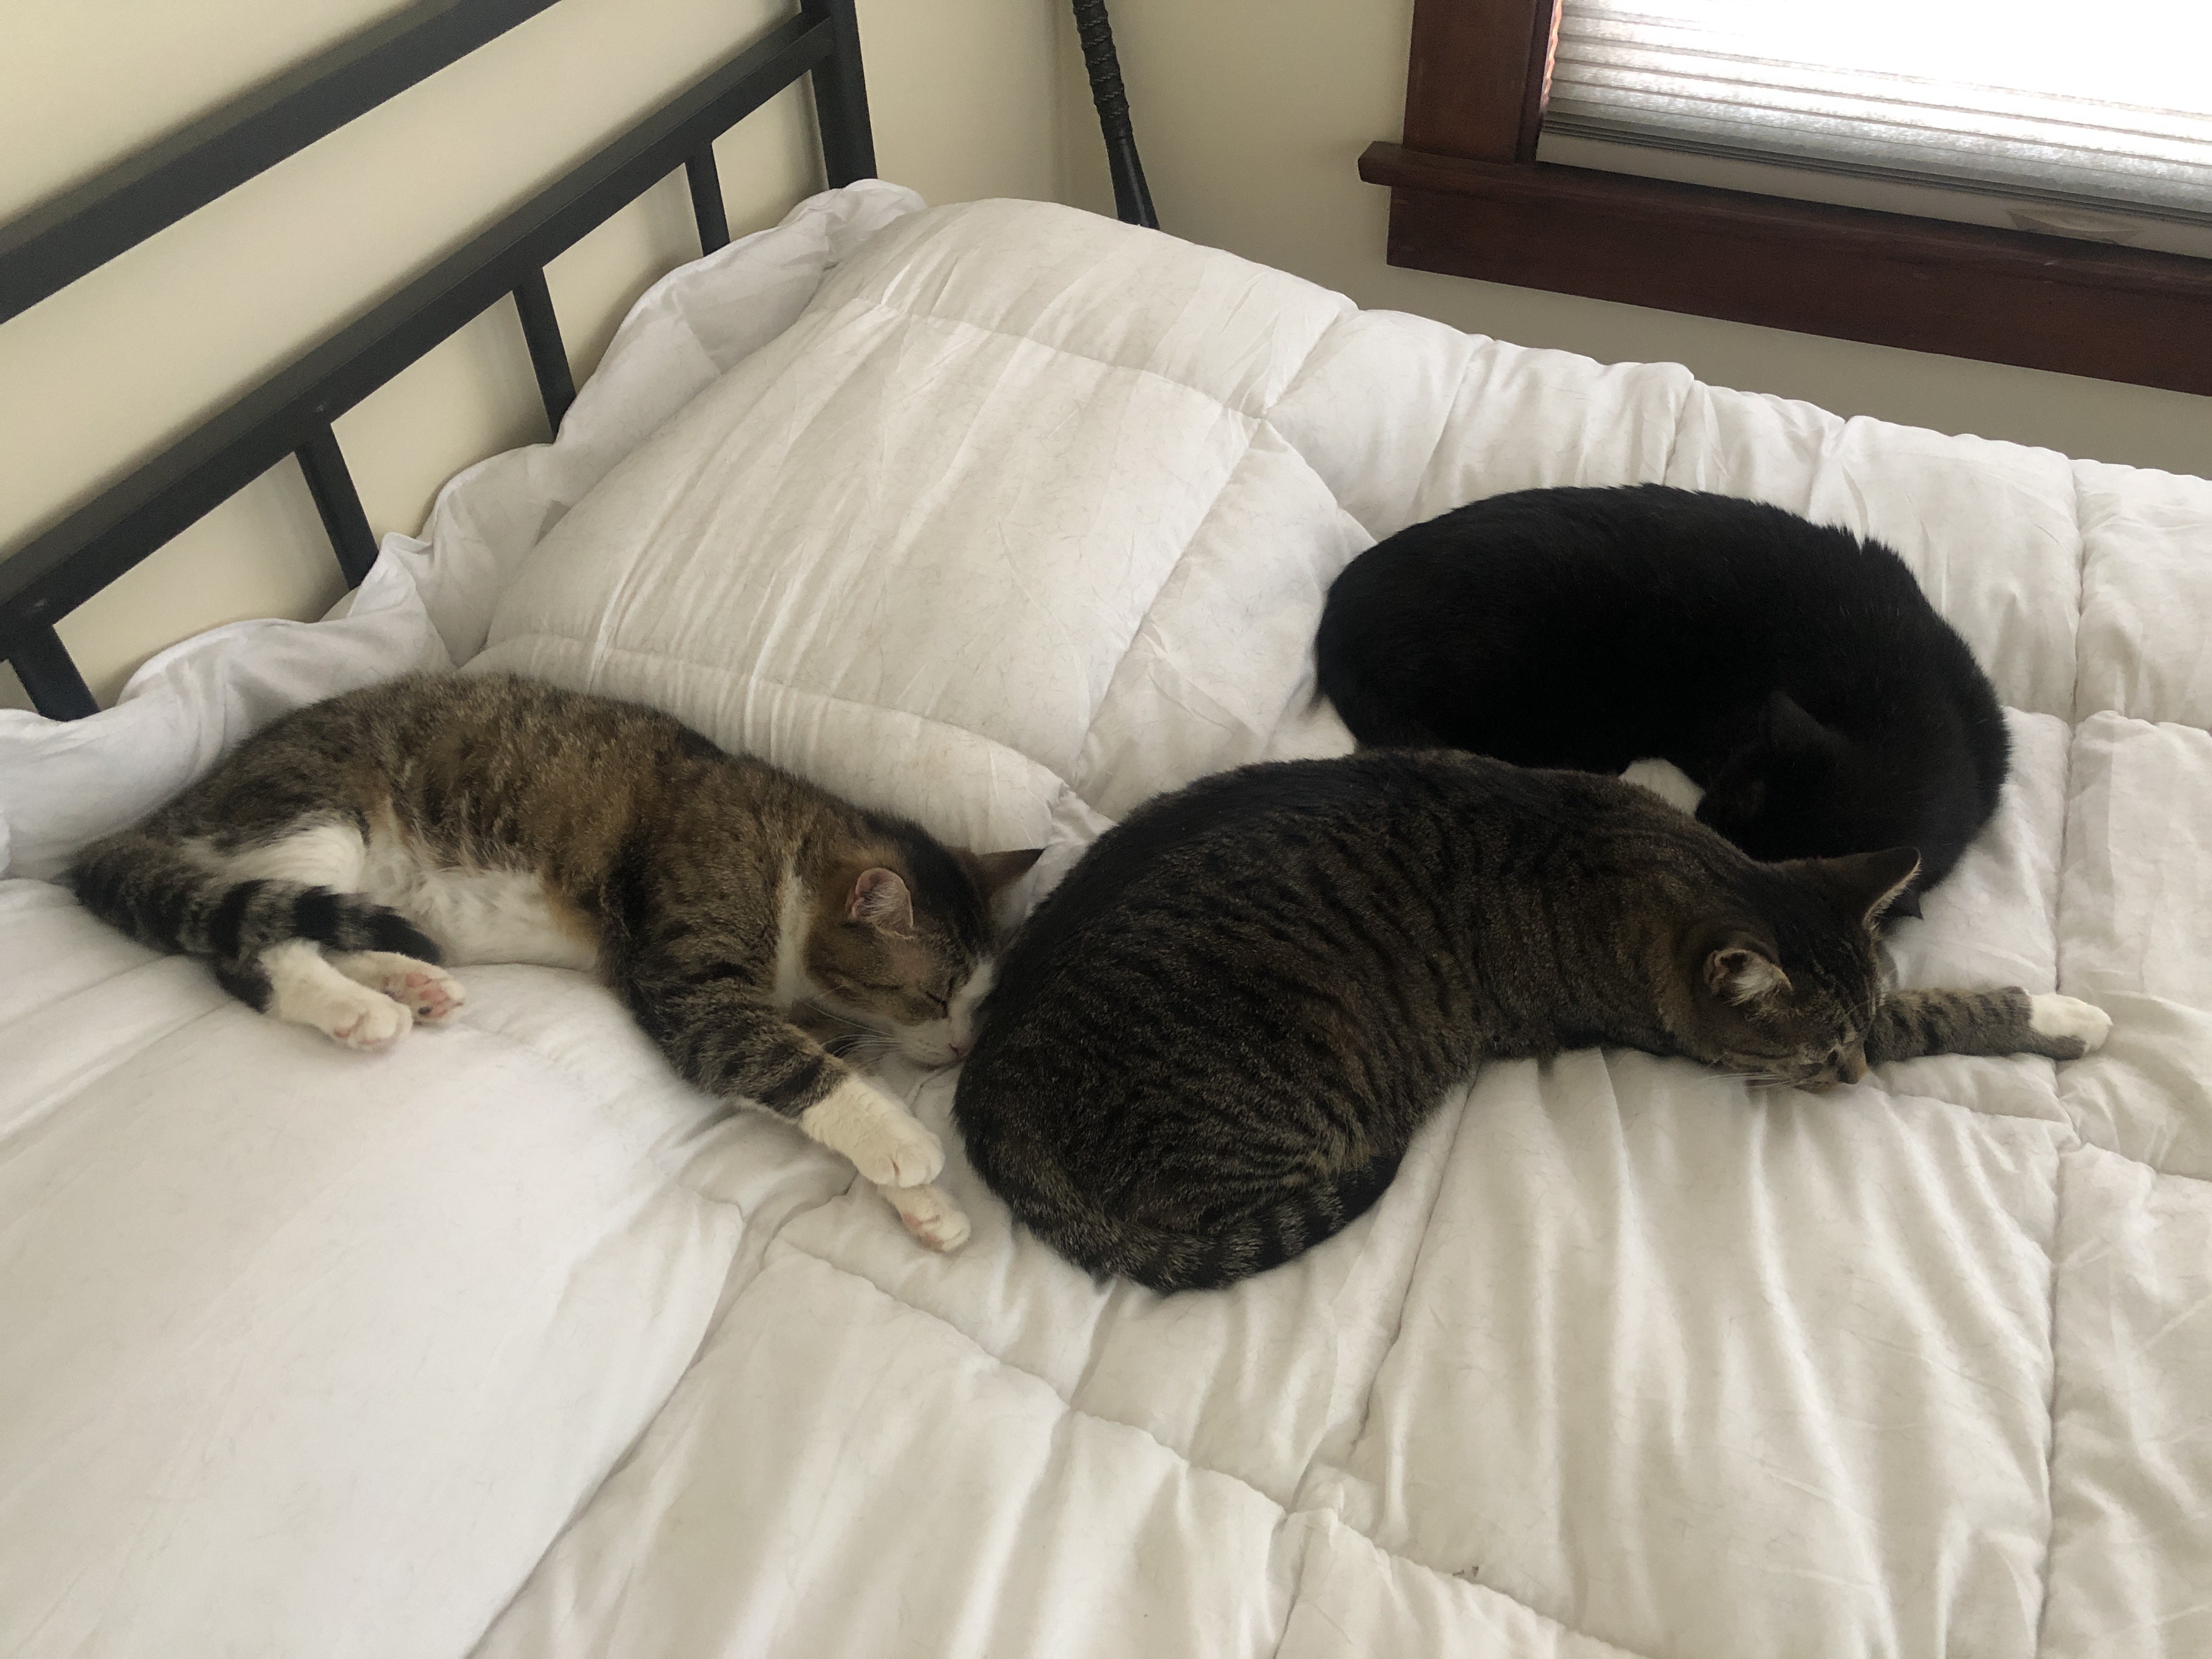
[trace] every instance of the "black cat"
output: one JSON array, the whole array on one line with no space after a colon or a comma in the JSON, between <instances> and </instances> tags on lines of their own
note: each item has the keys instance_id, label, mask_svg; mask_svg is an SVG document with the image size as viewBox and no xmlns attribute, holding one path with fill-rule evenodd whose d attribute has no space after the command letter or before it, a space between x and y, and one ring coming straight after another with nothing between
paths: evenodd
<instances>
[{"instance_id":1,"label":"black cat","mask_svg":"<svg viewBox=\"0 0 2212 1659\"><path fill-rule=\"evenodd\" d=\"M1526 766L1614 772L1648 757L1668 760L1705 791L1695 815L1759 860L1830 856L1907 845L1921 853L1920 890L1941 881L1995 810L2008 767L2008 736L1993 690L1961 638L1936 613L1903 561L1889 547L1761 503L1649 483L1644 486L1524 489L1474 503L1396 533L1352 561L1331 588L1316 641L1320 685L1363 745L1460 747ZM1910 892L1894 911L1918 914Z\"/></svg>"}]
</instances>

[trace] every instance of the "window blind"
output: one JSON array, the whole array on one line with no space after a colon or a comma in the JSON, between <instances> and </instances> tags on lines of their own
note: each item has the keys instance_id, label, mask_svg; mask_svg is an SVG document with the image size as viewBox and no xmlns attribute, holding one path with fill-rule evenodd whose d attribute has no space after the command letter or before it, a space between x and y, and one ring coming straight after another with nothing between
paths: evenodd
<instances>
[{"instance_id":1,"label":"window blind","mask_svg":"<svg viewBox=\"0 0 2212 1659\"><path fill-rule=\"evenodd\" d=\"M2022 5L2021 0L1564 0L1546 127L1547 132L2066 202L2131 208L2160 216L2212 223L2212 0L2106 0Z\"/></svg>"}]
</instances>

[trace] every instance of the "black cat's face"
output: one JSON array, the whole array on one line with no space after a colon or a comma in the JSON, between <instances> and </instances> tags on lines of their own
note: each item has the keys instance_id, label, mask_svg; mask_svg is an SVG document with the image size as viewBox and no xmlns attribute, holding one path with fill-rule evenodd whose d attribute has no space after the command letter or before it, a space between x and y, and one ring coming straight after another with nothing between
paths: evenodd
<instances>
[{"instance_id":1,"label":"black cat's face","mask_svg":"<svg viewBox=\"0 0 2212 1659\"><path fill-rule=\"evenodd\" d=\"M1769 861L1898 845L1913 837L1899 809L1911 791L1875 756L1808 715L1785 694L1777 693L1763 710L1752 738L1721 766L1696 809L1695 817L1755 859Z\"/></svg>"},{"instance_id":2,"label":"black cat's face","mask_svg":"<svg viewBox=\"0 0 2212 1659\"><path fill-rule=\"evenodd\" d=\"M1763 746L1737 754L1726 763L1698 804L1694 816L1755 859L1771 860L1826 844L1833 823L1840 789L1837 767L1830 756L1782 753Z\"/></svg>"},{"instance_id":3,"label":"black cat's face","mask_svg":"<svg viewBox=\"0 0 2212 1659\"><path fill-rule=\"evenodd\" d=\"M1837 859L1791 860L1771 872L1772 899L1763 915L1738 915L1703 921L1685 932L1680 961L1691 993L1693 1057L1748 1079L1818 1089L1861 1080L1867 1070L1863 1045L1883 994L1875 933L1882 915L1910 883L1919 860L1909 848Z\"/></svg>"}]
</instances>

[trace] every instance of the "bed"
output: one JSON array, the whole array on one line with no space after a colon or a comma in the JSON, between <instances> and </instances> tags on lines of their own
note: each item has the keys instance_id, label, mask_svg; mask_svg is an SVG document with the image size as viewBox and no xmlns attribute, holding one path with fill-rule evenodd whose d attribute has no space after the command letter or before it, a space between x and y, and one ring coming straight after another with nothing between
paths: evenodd
<instances>
[{"instance_id":1,"label":"bed","mask_svg":"<svg viewBox=\"0 0 2212 1659\"><path fill-rule=\"evenodd\" d=\"M1676 366L1597 364L1379 312L1227 254L1047 204L939 206L861 179L648 292L547 445L491 459L453 480L420 538L388 538L342 616L219 629L151 661L117 708L74 722L0 714L0 1652L15 1654L1510 1656L1513 1658L2195 1655L2212 1650L2212 483L1900 428L1700 385ZM1147 795L1240 762L1351 747L1313 687L1310 640L1331 576L1376 538L1465 500L1529 486L1648 479L1762 498L1890 541L1989 669L2011 721L2016 764L1996 821L1893 946L1902 980L2065 990L2114 1016L2107 1047L2081 1061L1932 1058L1818 1097L1616 1050L1484 1067L1427 1127L1378 1207L1324 1247L1231 1291L1168 1297L1089 1279L1016 1228L966 1167L947 1122L952 1072L884 1074L949 1143L946 1182L975 1224L957 1255L923 1251L847 1164L761 1114L727 1111L679 1085L607 994L580 975L526 967L472 969L465 1019L366 1059L231 1003L199 964L143 951L84 915L55 879L74 847L145 810L280 708L414 667L510 670L665 706L713 736L976 847L1047 846L1030 898Z\"/></svg>"}]
</instances>

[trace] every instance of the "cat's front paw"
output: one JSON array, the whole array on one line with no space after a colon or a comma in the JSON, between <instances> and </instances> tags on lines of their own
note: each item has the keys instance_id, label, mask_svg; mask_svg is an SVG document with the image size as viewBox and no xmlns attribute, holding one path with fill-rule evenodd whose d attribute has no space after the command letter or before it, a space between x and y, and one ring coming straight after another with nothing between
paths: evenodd
<instances>
[{"instance_id":1,"label":"cat's front paw","mask_svg":"<svg viewBox=\"0 0 2212 1659\"><path fill-rule=\"evenodd\" d=\"M903 1110L879 1123L863 1146L848 1154L864 1176L878 1183L902 1188L916 1187L933 1181L942 1170L945 1156L939 1138Z\"/></svg>"},{"instance_id":2,"label":"cat's front paw","mask_svg":"<svg viewBox=\"0 0 2212 1659\"><path fill-rule=\"evenodd\" d=\"M944 1166L942 1143L899 1103L862 1079L848 1078L800 1116L800 1127L812 1138L848 1157L864 1177L881 1187L910 1188L933 1181Z\"/></svg>"},{"instance_id":3,"label":"cat's front paw","mask_svg":"<svg viewBox=\"0 0 2212 1659\"><path fill-rule=\"evenodd\" d=\"M964 1214L943 1190L931 1182L916 1186L878 1188L900 1216L909 1233L933 1250L947 1254L957 1250L969 1237L971 1225Z\"/></svg>"},{"instance_id":4,"label":"cat's front paw","mask_svg":"<svg viewBox=\"0 0 2212 1659\"><path fill-rule=\"evenodd\" d=\"M2054 1058L2075 1059L2102 1046L2113 1024L2110 1014L2087 1002L2057 993L2031 995L2029 1026L2038 1036L2048 1040Z\"/></svg>"}]
</instances>

